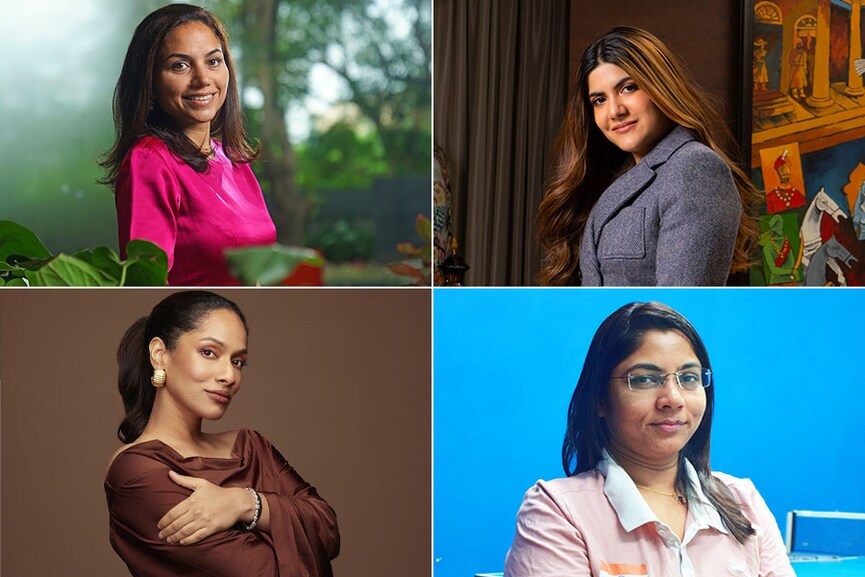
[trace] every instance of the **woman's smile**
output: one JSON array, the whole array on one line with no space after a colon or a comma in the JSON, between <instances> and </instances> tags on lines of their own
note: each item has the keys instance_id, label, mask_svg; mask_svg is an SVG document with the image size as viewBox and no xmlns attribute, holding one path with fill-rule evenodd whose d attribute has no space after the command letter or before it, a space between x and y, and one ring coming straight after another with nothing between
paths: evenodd
<instances>
[{"instance_id":1,"label":"woman's smile","mask_svg":"<svg viewBox=\"0 0 865 577\"><path fill-rule=\"evenodd\" d=\"M686 390L679 387L675 372L700 366L699 361L689 341L680 332L673 330L667 331L649 330L643 336L641 346L614 368L607 401L602 408L601 416L606 420L614 450L642 456L646 461L663 461L677 455L687 443L700 425L706 406L706 394L703 388ZM664 374L664 381L656 388L631 390L624 376L636 370L644 370L649 367Z\"/></svg>"},{"instance_id":2,"label":"woman's smile","mask_svg":"<svg viewBox=\"0 0 865 577\"><path fill-rule=\"evenodd\" d=\"M160 55L162 60L154 76L154 89L156 101L161 109L196 143L208 142L211 122L216 118L225 101L227 88L230 80L221 43L209 26L199 22L192 22L178 26L166 35Z\"/></svg>"},{"instance_id":3,"label":"woman's smile","mask_svg":"<svg viewBox=\"0 0 865 577\"><path fill-rule=\"evenodd\" d=\"M595 124L608 140L621 150L632 154L635 162L639 162L673 127L673 123L660 110L649 97L628 75L622 68L610 63L602 63L588 74L587 80L590 104L594 114Z\"/></svg>"}]
</instances>

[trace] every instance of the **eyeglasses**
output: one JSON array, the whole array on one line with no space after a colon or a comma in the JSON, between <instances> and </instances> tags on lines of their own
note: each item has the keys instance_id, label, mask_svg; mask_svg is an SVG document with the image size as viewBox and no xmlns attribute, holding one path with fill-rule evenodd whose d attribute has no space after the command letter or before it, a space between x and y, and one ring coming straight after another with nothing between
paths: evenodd
<instances>
[{"instance_id":1,"label":"eyeglasses","mask_svg":"<svg viewBox=\"0 0 865 577\"><path fill-rule=\"evenodd\" d=\"M633 370L625 376L612 377L618 379L626 379L630 390L637 391L657 389L664 386L668 376L675 375L677 384L681 390L695 390L709 387L711 383L711 370L706 368L699 369L695 368L671 373L663 373L641 369Z\"/></svg>"}]
</instances>

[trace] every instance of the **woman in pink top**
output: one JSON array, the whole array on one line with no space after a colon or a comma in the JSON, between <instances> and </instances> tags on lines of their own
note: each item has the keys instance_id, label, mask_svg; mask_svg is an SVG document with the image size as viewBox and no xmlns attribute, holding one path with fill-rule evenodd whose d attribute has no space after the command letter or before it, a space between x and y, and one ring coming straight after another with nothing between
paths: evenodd
<instances>
[{"instance_id":1,"label":"woman in pink top","mask_svg":"<svg viewBox=\"0 0 865 577\"><path fill-rule=\"evenodd\" d=\"M527 492L518 514L516 535L506 561L506 577L622 576L691 577L794 577L775 519L751 482L709 470L710 433L713 410L713 377L707 351L697 332L684 317L664 305L649 302L625 305L605 320L595 334L569 407L567 429L562 454L566 478L538 483Z\"/></svg>"},{"instance_id":2,"label":"woman in pink top","mask_svg":"<svg viewBox=\"0 0 865 577\"><path fill-rule=\"evenodd\" d=\"M114 106L116 141L102 164L109 172L103 181L115 189L121 256L129 239L151 240L167 252L169 263L169 285L239 285L228 271L223 251L236 247L271 244L276 240L275 228L249 164L258 154L250 143L244 127L233 60L229 50L227 34L221 22L211 13L196 6L173 4L152 12L135 29L115 91Z\"/></svg>"}]
</instances>

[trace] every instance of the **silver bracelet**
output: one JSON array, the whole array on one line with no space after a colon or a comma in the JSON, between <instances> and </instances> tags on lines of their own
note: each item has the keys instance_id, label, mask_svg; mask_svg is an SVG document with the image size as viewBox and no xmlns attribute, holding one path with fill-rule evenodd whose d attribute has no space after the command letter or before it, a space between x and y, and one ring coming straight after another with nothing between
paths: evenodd
<instances>
[{"instance_id":1,"label":"silver bracelet","mask_svg":"<svg viewBox=\"0 0 865 577\"><path fill-rule=\"evenodd\" d=\"M252 521L248 525L241 522L241 527L246 530L250 531L254 529L259 521L262 509L262 505L260 496L257 491L250 487L246 487L246 490L251 492L253 494L255 501L255 510L254 515Z\"/></svg>"}]
</instances>

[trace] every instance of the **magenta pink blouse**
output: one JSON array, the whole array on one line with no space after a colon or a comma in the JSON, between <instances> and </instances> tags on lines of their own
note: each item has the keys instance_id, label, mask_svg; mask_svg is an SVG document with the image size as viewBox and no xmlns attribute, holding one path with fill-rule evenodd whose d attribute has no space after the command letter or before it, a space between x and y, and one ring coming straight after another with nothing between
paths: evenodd
<instances>
[{"instance_id":1,"label":"magenta pink blouse","mask_svg":"<svg viewBox=\"0 0 865 577\"><path fill-rule=\"evenodd\" d=\"M260 187L248 163L233 163L227 158L219 142L214 142L215 154L206 173L198 173L170 152L166 144L160 139L148 136L139 140L126 155L116 181L116 204L121 257L126 259L125 246L130 239L150 240L167 252L169 263L168 285L220 286L240 284L229 274L223 253L228 248L273 244L276 239L275 227L266 207Z\"/></svg>"}]
</instances>

